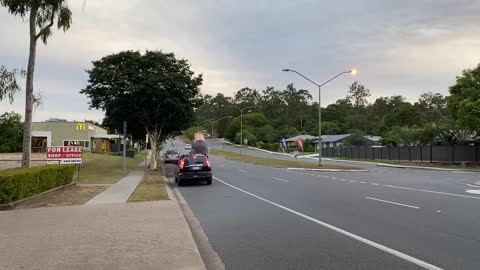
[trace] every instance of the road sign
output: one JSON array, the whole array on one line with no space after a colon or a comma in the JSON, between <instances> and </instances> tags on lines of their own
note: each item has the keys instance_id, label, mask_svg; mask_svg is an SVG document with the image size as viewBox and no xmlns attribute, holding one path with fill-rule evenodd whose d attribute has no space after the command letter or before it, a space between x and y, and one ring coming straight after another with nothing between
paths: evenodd
<instances>
[{"instance_id":1,"label":"road sign","mask_svg":"<svg viewBox=\"0 0 480 270\"><path fill-rule=\"evenodd\" d=\"M247 145L248 143L248 139L244 139L244 144Z\"/></svg>"},{"instance_id":2,"label":"road sign","mask_svg":"<svg viewBox=\"0 0 480 270\"><path fill-rule=\"evenodd\" d=\"M55 147L47 147L47 164L81 164L83 160L83 147L77 146L57 146Z\"/></svg>"}]
</instances>

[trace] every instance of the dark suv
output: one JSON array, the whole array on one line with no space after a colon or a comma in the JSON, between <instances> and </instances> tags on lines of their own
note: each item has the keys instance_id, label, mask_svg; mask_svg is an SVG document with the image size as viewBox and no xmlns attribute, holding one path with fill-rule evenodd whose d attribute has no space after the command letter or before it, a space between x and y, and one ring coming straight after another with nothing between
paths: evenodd
<instances>
[{"instance_id":1,"label":"dark suv","mask_svg":"<svg viewBox=\"0 0 480 270\"><path fill-rule=\"evenodd\" d=\"M178 161L175 176L175 181L179 186L183 186L187 181L205 181L209 186L212 182L212 177L211 164L207 157L203 155L199 154L191 154L187 155L182 155Z\"/></svg>"}]
</instances>

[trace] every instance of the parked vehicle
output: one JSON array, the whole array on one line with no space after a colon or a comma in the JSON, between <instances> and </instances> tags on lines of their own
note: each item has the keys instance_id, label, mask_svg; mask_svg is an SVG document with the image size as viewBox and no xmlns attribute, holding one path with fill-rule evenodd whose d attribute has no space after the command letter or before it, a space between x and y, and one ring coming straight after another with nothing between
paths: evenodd
<instances>
[{"instance_id":1,"label":"parked vehicle","mask_svg":"<svg viewBox=\"0 0 480 270\"><path fill-rule=\"evenodd\" d=\"M187 181L194 182L205 181L208 186L212 183L212 171L211 164L209 160L205 155L199 154L190 154L188 155L182 155L177 164L175 176L175 181L179 186L183 186Z\"/></svg>"},{"instance_id":2,"label":"parked vehicle","mask_svg":"<svg viewBox=\"0 0 480 270\"><path fill-rule=\"evenodd\" d=\"M192 154L201 154L207 156L208 156L208 147L203 134L204 133L198 132L194 134L194 138L192 148Z\"/></svg>"},{"instance_id":3,"label":"parked vehicle","mask_svg":"<svg viewBox=\"0 0 480 270\"><path fill-rule=\"evenodd\" d=\"M167 163L177 163L179 159L180 155L176 150L167 150L164 154L164 162Z\"/></svg>"},{"instance_id":4,"label":"parked vehicle","mask_svg":"<svg viewBox=\"0 0 480 270\"><path fill-rule=\"evenodd\" d=\"M192 145L190 144L185 144L185 147L184 148L187 153L191 152L192 148Z\"/></svg>"}]
</instances>

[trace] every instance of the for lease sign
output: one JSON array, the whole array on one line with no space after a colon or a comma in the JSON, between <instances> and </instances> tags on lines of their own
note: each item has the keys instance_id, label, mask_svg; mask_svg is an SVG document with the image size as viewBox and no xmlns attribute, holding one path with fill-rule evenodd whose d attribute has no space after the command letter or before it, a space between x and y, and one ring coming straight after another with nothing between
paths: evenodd
<instances>
[{"instance_id":1,"label":"for lease sign","mask_svg":"<svg viewBox=\"0 0 480 270\"><path fill-rule=\"evenodd\" d=\"M71 146L58 146L54 147L47 147L47 164L81 164L83 159L83 147Z\"/></svg>"}]
</instances>

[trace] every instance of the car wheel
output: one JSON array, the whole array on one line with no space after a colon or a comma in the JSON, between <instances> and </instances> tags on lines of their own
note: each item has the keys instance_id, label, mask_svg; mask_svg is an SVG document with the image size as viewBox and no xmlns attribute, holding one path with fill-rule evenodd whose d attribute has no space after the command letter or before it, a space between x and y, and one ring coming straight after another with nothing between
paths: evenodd
<instances>
[{"instance_id":1,"label":"car wheel","mask_svg":"<svg viewBox=\"0 0 480 270\"><path fill-rule=\"evenodd\" d=\"M178 179L178 186L184 186L185 185L184 180L180 179Z\"/></svg>"},{"instance_id":2,"label":"car wheel","mask_svg":"<svg viewBox=\"0 0 480 270\"><path fill-rule=\"evenodd\" d=\"M175 177L175 183L178 183L178 179L179 178Z\"/></svg>"},{"instance_id":3,"label":"car wheel","mask_svg":"<svg viewBox=\"0 0 480 270\"><path fill-rule=\"evenodd\" d=\"M212 183L212 178L208 178L206 182L208 184L206 185L211 185Z\"/></svg>"}]
</instances>

